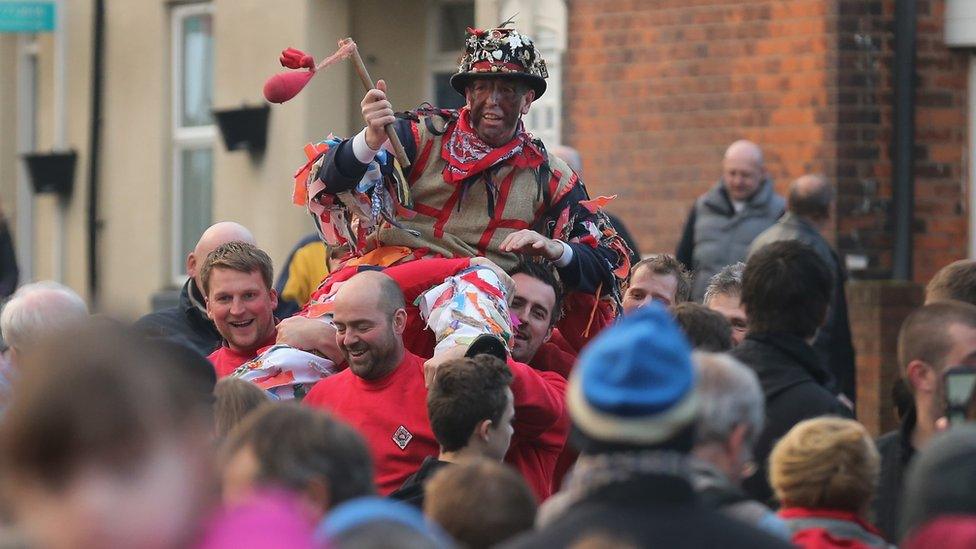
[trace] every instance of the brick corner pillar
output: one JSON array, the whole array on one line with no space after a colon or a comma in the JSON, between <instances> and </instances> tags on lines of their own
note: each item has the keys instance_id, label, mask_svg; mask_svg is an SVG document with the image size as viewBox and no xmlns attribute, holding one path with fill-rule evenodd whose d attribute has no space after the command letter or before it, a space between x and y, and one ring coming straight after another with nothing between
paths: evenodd
<instances>
[{"instance_id":1,"label":"brick corner pillar","mask_svg":"<svg viewBox=\"0 0 976 549\"><path fill-rule=\"evenodd\" d=\"M896 427L897 423L892 396L892 387L900 375L897 357L897 344L898 332L904 319L923 302L923 288L918 283L886 280L854 281L847 284L847 295L853 343L857 354L857 418L875 437Z\"/></svg>"}]
</instances>

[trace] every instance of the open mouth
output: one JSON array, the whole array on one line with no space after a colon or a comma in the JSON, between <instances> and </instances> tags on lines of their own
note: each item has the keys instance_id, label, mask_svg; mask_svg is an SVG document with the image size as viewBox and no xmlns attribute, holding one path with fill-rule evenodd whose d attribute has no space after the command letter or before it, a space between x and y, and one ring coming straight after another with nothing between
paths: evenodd
<instances>
[{"instance_id":1,"label":"open mouth","mask_svg":"<svg viewBox=\"0 0 976 549\"><path fill-rule=\"evenodd\" d=\"M491 121L501 121L502 117L498 115L486 113L482 117L483 119Z\"/></svg>"},{"instance_id":2,"label":"open mouth","mask_svg":"<svg viewBox=\"0 0 976 549\"><path fill-rule=\"evenodd\" d=\"M232 327L239 328L245 328L251 325L254 321L254 319L249 320L237 322L228 322Z\"/></svg>"},{"instance_id":3,"label":"open mouth","mask_svg":"<svg viewBox=\"0 0 976 549\"><path fill-rule=\"evenodd\" d=\"M347 351L350 357L357 358L363 356L367 351L367 349L358 349L354 350L352 349L348 349Z\"/></svg>"}]
</instances>

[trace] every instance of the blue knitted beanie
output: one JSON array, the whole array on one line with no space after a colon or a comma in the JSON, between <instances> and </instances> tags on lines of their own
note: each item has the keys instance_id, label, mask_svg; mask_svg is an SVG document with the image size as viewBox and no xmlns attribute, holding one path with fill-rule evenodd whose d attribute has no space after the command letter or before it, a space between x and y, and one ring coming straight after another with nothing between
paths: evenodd
<instances>
[{"instance_id":1,"label":"blue knitted beanie","mask_svg":"<svg viewBox=\"0 0 976 549\"><path fill-rule=\"evenodd\" d=\"M578 429L591 438L606 442L640 445L653 445L667 440L693 423L697 409L694 390L694 372L691 359L691 349L683 333L664 307L652 303L622 318L616 325L607 329L585 348L570 379L568 406L573 421Z\"/></svg>"}]
</instances>

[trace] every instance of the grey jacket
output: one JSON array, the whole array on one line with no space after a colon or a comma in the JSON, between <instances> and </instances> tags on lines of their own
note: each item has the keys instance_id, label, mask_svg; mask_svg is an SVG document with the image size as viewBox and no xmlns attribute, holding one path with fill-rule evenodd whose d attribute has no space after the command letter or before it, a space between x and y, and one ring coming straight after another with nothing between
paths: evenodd
<instances>
[{"instance_id":1,"label":"grey jacket","mask_svg":"<svg viewBox=\"0 0 976 549\"><path fill-rule=\"evenodd\" d=\"M683 236L677 251L677 258L694 271L692 299L700 302L711 277L727 265L745 260L750 244L762 232L774 224L784 211L785 203L783 198L774 192L772 181L765 178L757 191L746 203L742 211L736 212L728 195L723 182L719 181L712 189L697 199L686 224Z\"/></svg>"}]
</instances>

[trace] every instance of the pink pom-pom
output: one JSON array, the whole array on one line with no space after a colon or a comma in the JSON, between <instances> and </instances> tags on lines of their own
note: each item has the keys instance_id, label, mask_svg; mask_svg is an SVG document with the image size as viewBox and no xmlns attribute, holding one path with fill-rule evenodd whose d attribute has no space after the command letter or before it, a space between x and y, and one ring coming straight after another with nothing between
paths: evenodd
<instances>
[{"instance_id":1,"label":"pink pom-pom","mask_svg":"<svg viewBox=\"0 0 976 549\"><path fill-rule=\"evenodd\" d=\"M267 80L264 86L263 90L265 98L270 102L275 103L283 103L295 97L306 85L315 73L310 71L301 71L299 72L293 72L281 73L274 75Z\"/></svg>"}]
</instances>

